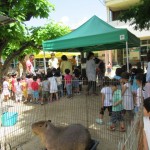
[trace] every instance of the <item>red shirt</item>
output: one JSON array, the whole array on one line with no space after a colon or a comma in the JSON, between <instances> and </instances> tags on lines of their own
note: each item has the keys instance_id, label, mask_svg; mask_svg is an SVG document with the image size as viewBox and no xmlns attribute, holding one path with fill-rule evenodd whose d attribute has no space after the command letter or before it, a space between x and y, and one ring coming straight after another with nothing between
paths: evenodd
<instances>
[{"instance_id":1,"label":"red shirt","mask_svg":"<svg viewBox=\"0 0 150 150\"><path fill-rule=\"evenodd\" d=\"M39 87L38 83L35 81L34 80L31 84L31 87L33 91L37 91Z\"/></svg>"},{"instance_id":2,"label":"red shirt","mask_svg":"<svg viewBox=\"0 0 150 150\"><path fill-rule=\"evenodd\" d=\"M67 73L64 77L65 83L67 84L71 84L72 80L72 75L68 74Z\"/></svg>"}]
</instances>

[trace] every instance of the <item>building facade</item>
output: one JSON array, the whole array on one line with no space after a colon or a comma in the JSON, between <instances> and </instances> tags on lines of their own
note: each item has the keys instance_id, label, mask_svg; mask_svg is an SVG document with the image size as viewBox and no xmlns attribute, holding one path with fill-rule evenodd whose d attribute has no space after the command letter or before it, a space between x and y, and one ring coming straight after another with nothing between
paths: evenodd
<instances>
[{"instance_id":1,"label":"building facade","mask_svg":"<svg viewBox=\"0 0 150 150\"><path fill-rule=\"evenodd\" d=\"M146 54L150 49L150 31L148 30L144 30L140 31L138 30L134 30L134 26L132 25L131 27L130 22L124 23L126 22L121 22L118 20L117 19L120 13L124 11L126 11L131 7L139 3L141 1L139 0L105 0L106 7L107 11L107 21L108 23L116 28L127 28L128 30L139 38L140 38L141 42L141 47L137 48L133 48L129 49L129 59L132 64L135 64L140 61L145 62L146 60ZM107 60L112 60L112 63L122 64L126 63L126 54L125 50L113 50L112 53L106 52L110 54L107 54L108 57Z\"/></svg>"}]
</instances>

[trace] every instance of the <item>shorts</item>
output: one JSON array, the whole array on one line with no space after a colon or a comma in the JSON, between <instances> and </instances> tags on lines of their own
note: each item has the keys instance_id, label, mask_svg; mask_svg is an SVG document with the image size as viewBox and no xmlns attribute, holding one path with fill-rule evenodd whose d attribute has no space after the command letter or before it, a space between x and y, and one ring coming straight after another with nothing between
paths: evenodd
<instances>
[{"instance_id":1,"label":"shorts","mask_svg":"<svg viewBox=\"0 0 150 150\"><path fill-rule=\"evenodd\" d=\"M48 99L50 94L49 91L42 91L42 98Z\"/></svg>"},{"instance_id":2,"label":"shorts","mask_svg":"<svg viewBox=\"0 0 150 150\"><path fill-rule=\"evenodd\" d=\"M31 95L32 95L32 89L28 89L28 94Z\"/></svg>"},{"instance_id":3,"label":"shorts","mask_svg":"<svg viewBox=\"0 0 150 150\"><path fill-rule=\"evenodd\" d=\"M79 88L79 80L80 79L76 78L73 80L73 87L75 88Z\"/></svg>"},{"instance_id":4,"label":"shorts","mask_svg":"<svg viewBox=\"0 0 150 150\"><path fill-rule=\"evenodd\" d=\"M111 121L114 125L117 121L122 122L124 121L123 116L121 111L115 111L117 112L112 111L111 120Z\"/></svg>"},{"instance_id":5,"label":"shorts","mask_svg":"<svg viewBox=\"0 0 150 150\"><path fill-rule=\"evenodd\" d=\"M37 91L32 91L33 98L39 99L39 92Z\"/></svg>"},{"instance_id":6,"label":"shorts","mask_svg":"<svg viewBox=\"0 0 150 150\"><path fill-rule=\"evenodd\" d=\"M109 113L109 116L111 116L112 112L112 106L105 106L101 108L100 113L100 114L104 115L105 110L107 109Z\"/></svg>"}]
</instances>

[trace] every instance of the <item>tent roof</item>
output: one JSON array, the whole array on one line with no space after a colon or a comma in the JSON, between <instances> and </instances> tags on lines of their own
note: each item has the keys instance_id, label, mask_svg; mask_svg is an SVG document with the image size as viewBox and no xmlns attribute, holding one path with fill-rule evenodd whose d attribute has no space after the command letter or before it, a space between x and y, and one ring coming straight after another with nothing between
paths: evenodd
<instances>
[{"instance_id":1,"label":"tent roof","mask_svg":"<svg viewBox=\"0 0 150 150\"><path fill-rule=\"evenodd\" d=\"M44 51L69 51L67 52L74 51L94 51L105 50L116 49L125 48L126 46L126 42L128 42L128 47L136 47L140 46L140 41L136 36L131 33L126 29L121 29L115 28L110 25L102 20L96 16L94 16L91 18L86 22L75 30L63 36L53 40L44 41L43 43L43 47Z\"/></svg>"}]
</instances>

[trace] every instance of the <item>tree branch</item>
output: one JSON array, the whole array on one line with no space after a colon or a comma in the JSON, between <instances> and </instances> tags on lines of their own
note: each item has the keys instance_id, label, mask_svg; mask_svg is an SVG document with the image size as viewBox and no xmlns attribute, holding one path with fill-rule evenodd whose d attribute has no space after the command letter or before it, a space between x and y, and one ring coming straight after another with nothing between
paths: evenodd
<instances>
[{"instance_id":1,"label":"tree branch","mask_svg":"<svg viewBox=\"0 0 150 150\"><path fill-rule=\"evenodd\" d=\"M7 73L8 69L9 66L12 61L15 57L19 55L28 47L32 45L32 42L27 42L23 44L21 48L17 50L12 52L7 58L4 63L2 70L2 73L5 74Z\"/></svg>"}]
</instances>

